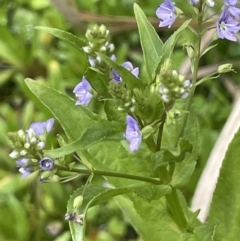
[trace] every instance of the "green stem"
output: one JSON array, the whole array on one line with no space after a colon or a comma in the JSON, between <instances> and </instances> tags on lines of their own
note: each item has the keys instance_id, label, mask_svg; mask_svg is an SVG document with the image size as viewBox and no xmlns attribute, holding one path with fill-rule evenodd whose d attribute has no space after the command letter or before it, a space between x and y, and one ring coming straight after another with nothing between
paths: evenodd
<instances>
[{"instance_id":1,"label":"green stem","mask_svg":"<svg viewBox=\"0 0 240 241\"><path fill-rule=\"evenodd\" d=\"M198 17L198 24L197 39L198 41L196 45L196 57L191 61L194 61L193 67L193 71L192 86L190 93L185 106L185 110L188 111L184 114L183 119L178 135L175 145L176 146L178 141L182 136L184 132L185 127L188 119L190 107L191 107L193 97L195 92L197 79L198 72L200 59L201 57L201 42L203 17L202 10L202 4L199 8L199 11L200 13Z\"/></svg>"},{"instance_id":2,"label":"green stem","mask_svg":"<svg viewBox=\"0 0 240 241\"><path fill-rule=\"evenodd\" d=\"M86 174L91 174L105 176L113 177L117 177L121 178L128 179L136 180L151 183L157 185L163 184L162 183L162 182L153 178L146 177L129 174L122 173L112 172L97 170L82 169L72 168L71 169L69 168L57 165L55 165L58 170L60 170L72 172Z\"/></svg>"}]
</instances>

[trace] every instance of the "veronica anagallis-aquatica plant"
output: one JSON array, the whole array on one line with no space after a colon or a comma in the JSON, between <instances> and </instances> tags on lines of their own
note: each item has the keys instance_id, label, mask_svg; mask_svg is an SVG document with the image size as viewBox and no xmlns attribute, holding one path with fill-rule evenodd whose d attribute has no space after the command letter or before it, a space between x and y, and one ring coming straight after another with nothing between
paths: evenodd
<instances>
[{"instance_id":1,"label":"veronica anagallis-aquatica plant","mask_svg":"<svg viewBox=\"0 0 240 241\"><path fill-rule=\"evenodd\" d=\"M199 153L200 134L197 115L193 104L196 87L205 81L216 81L220 74L233 71L231 64L226 63L204 78L198 79L199 62L202 56L200 50L202 36L208 29L204 23L212 17L215 22L216 36L227 41L236 41L236 33L240 30L239 17L240 10L236 1L224 0L220 16L208 16L207 8L215 7L215 2L208 0L188 1L189 6L194 14L188 19L178 5L169 0L165 0L156 7L156 16L159 20L159 27L171 27L178 17L185 18L185 22L163 43L139 6L134 3L134 11L141 41L144 70L134 67L130 60L120 64L114 53L115 46L111 43L109 30L103 25L96 25L86 31L86 38L82 39L64 31L43 27L35 28L47 32L69 43L79 51L83 51L86 55L89 66L79 82L73 90L72 96L59 92L54 89L30 79L25 80L26 85L49 110L62 127L69 140L60 143L60 148L48 149L46 145L46 138L53 126L54 119L32 124L26 131L22 130L8 134L13 144L13 150L9 156L16 161L24 178L38 170L41 182L70 180L83 174L90 175L86 185L77 189L70 198L67 207L66 218L69 222L73 240L83 240L86 227L87 213L89 208L111 198L116 200L144 241L170 241L236 240L240 239L238 225L240 218L239 172L240 132L236 134L227 152L213 198L207 223L201 223L197 218L199 211L191 211L181 191L187 184L194 171ZM184 43L184 50L191 61L192 79L186 79L173 65L173 51L178 38L189 28L193 33L196 41ZM91 184L93 175L102 175L109 184L107 188L103 185L97 187ZM76 152L79 160L66 164L64 156ZM189 27L193 18L197 21L197 28ZM97 101L101 111L96 111L93 106ZM215 46L210 43L205 53ZM62 170L69 176L60 176ZM229 199L223 199L227 195Z\"/></svg>"}]
</instances>

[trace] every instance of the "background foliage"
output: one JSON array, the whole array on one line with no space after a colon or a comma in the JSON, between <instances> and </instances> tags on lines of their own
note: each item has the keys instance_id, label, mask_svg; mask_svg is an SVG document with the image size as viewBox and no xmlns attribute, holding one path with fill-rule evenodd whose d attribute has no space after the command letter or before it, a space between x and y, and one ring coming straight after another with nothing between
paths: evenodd
<instances>
[{"instance_id":1,"label":"background foliage","mask_svg":"<svg viewBox=\"0 0 240 241\"><path fill-rule=\"evenodd\" d=\"M84 175L78 179L65 184L54 183L40 184L37 177L22 180L15 166L8 156L10 151L7 132L22 129L26 129L31 122L50 118L50 112L35 98L34 102L29 100L34 98L23 82L24 78L32 78L72 96L72 89L78 83L85 71L87 65L86 56L49 34L34 29L35 26L44 26L57 28L72 32L80 37L84 37L86 26L91 23L86 20L83 25L82 30L77 30L46 0L22 0L10 1L0 0L0 28L1 32L0 43L0 142L1 149L0 156L0 240L34 241L43 240L71 240L68 223L64 221L64 216L68 199L74 190L87 180ZM195 105L200 124L201 136L200 146L201 154L197 162L197 167L188 186L183 191L188 201L190 201L202 170L214 143L231 109L232 97L226 88L224 78L205 83L198 88L195 100ZM125 200L112 200L90 209L88 216L88 240L137 240L138 237L126 218L118 207L117 202ZM79 10L93 13L103 17L107 15L118 15L124 18L133 16L133 3L137 2L148 17L154 17L158 1L119 1L113 0L109 1L99 0L84 1L76 0L75 4ZM116 54L120 62L127 60L133 61L135 66L139 66L142 61L142 54L140 48L138 33L136 27L126 31L115 24L112 40L116 47ZM239 55L240 47L227 41L216 40L218 46L204 57L200 65L204 68L227 59L235 63ZM185 57L181 44L188 39L194 40L190 32L178 40L177 47L174 53L174 65L176 69L180 67ZM160 29L159 34L164 41L174 29ZM53 136L61 132L60 126L55 125ZM95 184L103 184L103 179L99 177L94 179ZM239 70L239 64L234 64L235 71ZM236 76L229 74L232 79L237 82ZM101 24L101 19L97 22ZM50 141L54 141L54 137Z\"/></svg>"}]
</instances>

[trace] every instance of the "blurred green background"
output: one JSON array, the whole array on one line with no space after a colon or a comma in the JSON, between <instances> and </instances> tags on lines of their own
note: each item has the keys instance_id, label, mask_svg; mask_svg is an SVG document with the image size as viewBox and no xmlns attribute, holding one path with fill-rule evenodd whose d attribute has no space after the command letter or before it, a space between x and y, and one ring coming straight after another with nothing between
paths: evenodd
<instances>
[{"instance_id":1,"label":"blurred green background","mask_svg":"<svg viewBox=\"0 0 240 241\"><path fill-rule=\"evenodd\" d=\"M34 29L35 26L44 26L57 28L71 32L78 36L84 37L87 27L94 23L105 24L109 27L112 37L112 41L116 48L115 53L120 63L128 60L133 61L134 66L142 67L142 56L137 29L133 14L133 2L138 3L154 25L163 41L168 37L182 21L177 21L171 29L158 29L158 20L155 16L156 9L161 2L154 0L87 0L57 0L53 1L43 0L18 0L12 1L0 0L0 122L0 241L66 241L71 240L68 224L64 219L68 199L72 192L86 181L85 176L68 183L40 183L37 176L33 175L26 179L22 179L13 161L8 156L11 151L11 147L7 136L8 132L27 128L34 121L43 121L52 116L49 112L28 90L24 84L24 78L32 78L56 89L72 96L72 91L75 85L79 82L87 67L87 57L82 53L76 52L74 48L46 33ZM226 87L226 78L238 87L238 75L230 74L203 84L197 90L195 102L198 113L201 132L201 151L196 170L188 187L183 190L188 201L190 201L199 177L211 150L231 110L233 97ZM88 241L141 240L112 199L103 205L90 209L89 214L87 237ZM235 43L216 39L217 47L203 57L201 64L202 69L226 60L234 63L234 70L239 71L239 61L240 47ZM186 57L182 45L186 40L195 41L190 30L180 38L174 53L174 68L179 69ZM188 1L177 1L187 14L191 16L192 12ZM52 142L56 143L54 135L63 132L57 122L51 137ZM220 9L222 2L218 0L215 11ZM95 182L103 183L102 178L96 178Z\"/></svg>"}]
</instances>

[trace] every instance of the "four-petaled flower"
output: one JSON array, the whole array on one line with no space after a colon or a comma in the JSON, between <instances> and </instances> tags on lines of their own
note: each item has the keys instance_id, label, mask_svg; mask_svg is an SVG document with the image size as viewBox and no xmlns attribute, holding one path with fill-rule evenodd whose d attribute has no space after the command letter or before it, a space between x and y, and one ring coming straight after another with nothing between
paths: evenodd
<instances>
[{"instance_id":1,"label":"four-petaled flower","mask_svg":"<svg viewBox=\"0 0 240 241\"><path fill-rule=\"evenodd\" d=\"M54 118L51 118L45 122L35 122L31 124L28 130L28 131L32 130L37 136L40 136L44 134L45 133L49 133L51 130L55 120Z\"/></svg>"},{"instance_id":2,"label":"four-petaled flower","mask_svg":"<svg viewBox=\"0 0 240 241\"><path fill-rule=\"evenodd\" d=\"M240 26L238 21L233 18L229 13L228 8L225 8L221 16L219 21L217 23L217 29L219 38L223 39L225 38L232 41L237 41L235 34L236 33L240 30Z\"/></svg>"},{"instance_id":3,"label":"four-petaled flower","mask_svg":"<svg viewBox=\"0 0 240 241\"><path fill-rule=\"evenodd\" d=\"M168 26L168 28L170 28L176 19L177 15L175 13L175 3L170 1L171 0L166 0L160 5L159 6L157 10L156 9L156 13L157 17L161 20L159 26L160 27L164 27Z\"/></svg>"},{"instance_id":4,"label":"four-petaled flower","mask_svg":"<svg viewBox=\"0 0 240 241\"><path fill-rule=\"evenodd\" d=\"M130 150L133 151L138 150L140 146L142 139L142 135L140 130L139 129L137 121L132 117L129 115L128 114L126 118L127 124L126 131L124 135L126 139L130 142Z\"/></svg>"},{"instance_id":5,"label":"four-petaled flower","mask_svg":"<svg viewBox=\"0 0 240 241\"><path fill-rule=\"evenodd\" d=\"M139 69L137 66L135 69L130 61L127 61L123 63L122 66L131 72L134 76L138 77L139 75ZM113 77L112 80L118 83L122 81L122 77L120 75L117 71L113 69L112 72Z\"/></svg>"},{"instance_id":6,"label":"four-petaled flower","mask_svg":"<svg viewBox=\"0 0 240 241\"><path fill-rule=\"evenodd\" d=\"M92 87L85 77L83 75L82 80L74 89L73 92L78 99L76 103L76 105L81 105L88 106L88 105L91 100L93 96L92 92L91 94Z\"/></svg>"}]
</instances>

